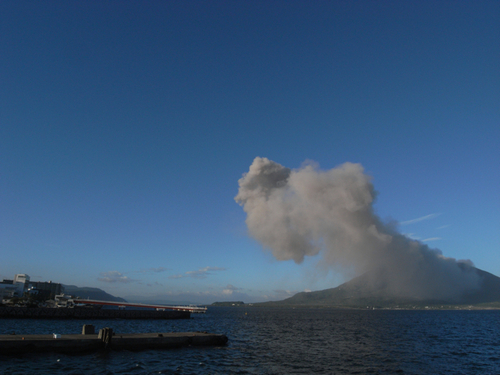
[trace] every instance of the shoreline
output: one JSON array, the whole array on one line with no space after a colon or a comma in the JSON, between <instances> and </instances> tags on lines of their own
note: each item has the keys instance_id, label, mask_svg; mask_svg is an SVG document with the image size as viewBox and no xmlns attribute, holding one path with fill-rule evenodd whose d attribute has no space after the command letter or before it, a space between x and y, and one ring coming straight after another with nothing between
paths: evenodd
<instances>
[{"instance_id":1,"label":"shoreline","mask_svg":"<svg viewBox=\"0 0 500 375\"><path fill-rule=\"evenodd\" d=\"M80 308L51 308L37 307L33 308L25 307L10 307L4 306L0 308L0 319L4 318L9 319L190 319L191 315L189 311L166 310L160 311L156 310L108 309Z\"/></svg>"}]
</instances>

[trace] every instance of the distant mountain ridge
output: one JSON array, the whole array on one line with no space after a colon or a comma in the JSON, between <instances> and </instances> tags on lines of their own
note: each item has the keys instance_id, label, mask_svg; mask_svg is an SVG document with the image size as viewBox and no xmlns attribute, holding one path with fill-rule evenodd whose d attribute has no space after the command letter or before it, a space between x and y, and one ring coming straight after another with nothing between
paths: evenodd
<instances>
[{"instance_id":1,"label":"distant mountain ridge","mask_svg":"<svg viewBox=\"0 0 500 375\"><path fill-rule=\"evenodd\" d=\"M127 302L125 299L111 295L101 289L97 288L85 287L78 287L74 285L64 285L64 293L70 295L84 299L89 299L105 301L120 302Z\"/></svg>"},{"instance_id":2,"label":"distant mountain ridge","mask_svg":"<svg viewBox=\"0 0 500 375\"><path fill-rule=\"evenodd\" d=\"M344 307L365 308L369 306L388 307L403 307L409 305L436 305L440 304L451 305L470 305L500 302L500 278L492 274L482 270L475 268L474 269L481 279L481 284L478 290L463 295L458 299L427 300L409 297L394 296L385 289L383 284L367 287L369 284L370 275L365 274L355 278L335 288L312 292L301 292L291 297L281 301L270 302L269 304L290 305L333 306Z\"/></svg>"}]
</instances>

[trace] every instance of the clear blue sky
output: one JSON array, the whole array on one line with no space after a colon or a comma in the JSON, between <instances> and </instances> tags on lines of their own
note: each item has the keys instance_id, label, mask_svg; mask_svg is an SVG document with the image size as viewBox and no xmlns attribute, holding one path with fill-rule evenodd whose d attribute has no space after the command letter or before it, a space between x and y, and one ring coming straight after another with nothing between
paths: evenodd
<instances>
[{"instance_id":1,"label":"clear blue sky","mask_svg":"<svg viewBox=\"0 0 500 375\"><path fill-rule=\"evenodd\" d=\"M12 278L17 273L27 273L34 279L101 288L119 297L146 296L162 301L210 302L227 299L252 301L283 298L297 291L332 288L347 279L339 270L320 271L321 256L309 258L302 264L279 261L248 236L243 209L235 202L239 180L257 156L266 157L290 168L299 168L305 160L315 160L324 171L347 161L363 164L379 194L374 209L385 220L400 221L399 230L456 259L470 259L480 268L500 276L500 1L111 1L1 1L0 14L0 278Z\"/></svg>"}]
</instances>

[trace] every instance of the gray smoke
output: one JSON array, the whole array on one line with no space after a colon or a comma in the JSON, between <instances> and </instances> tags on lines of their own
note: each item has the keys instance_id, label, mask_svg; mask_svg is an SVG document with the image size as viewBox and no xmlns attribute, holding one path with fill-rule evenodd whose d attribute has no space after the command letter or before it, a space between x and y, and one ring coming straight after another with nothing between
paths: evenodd
<instances>
[{"instance_id":1,"label":"gray smoke","mask_svg":"<svg viewBox=\"0 0 500 375\"><path fill-rule=\"evenodd\" d=\"M305 257L320 254L328 265L351 274L368 274L372 288L382 288L394 296L441 299L457 298L465 292L473 291L479 284L478 277L472 266L443 256L439 250L431 249L426 245L398 233L395 228L382 222L373 210L375 192L369 176L365 174L361 164L346 163L327 171L322 171L310 164L294 171L266 158L256 157L246 174L239 181L239 191L235 199L242 206L247 214L246 222L251 236L272 252L277 260L292 260L300 264Z\"/></svg>"}]
</instances>

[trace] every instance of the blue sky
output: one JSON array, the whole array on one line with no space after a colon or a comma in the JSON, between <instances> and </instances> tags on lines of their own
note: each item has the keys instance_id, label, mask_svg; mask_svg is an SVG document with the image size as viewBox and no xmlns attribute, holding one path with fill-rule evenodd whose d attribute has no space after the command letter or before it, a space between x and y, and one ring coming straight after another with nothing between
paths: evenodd
<instances>
[{"instance_id":1,"label":"blue sky","mask_svg":"<svg viewBox=\"0 0 500 375\"><path fill-rule=\"evenodd\" d=\"M314 160L324 171L348 161L363 164L378 193L375 209L380 218L399 222L399 231L441 250L445 256L472 260L477 267L500 276L500 48L499 1L354 1L167 1L25 1L0 2L0 193L0 278L12 278L17 273L27 273L34 279L101 288L116 296L171 301L209 302L236 299L248 302L284 298L298 291L330 288L347 280L340 270L321 269L321 255L307 259L301 264L277 260L247 234L243 209L234 201L239 181L256 156L266 157L290 168L299 168L306 160Z\"/></svg>"}]
</instances>

